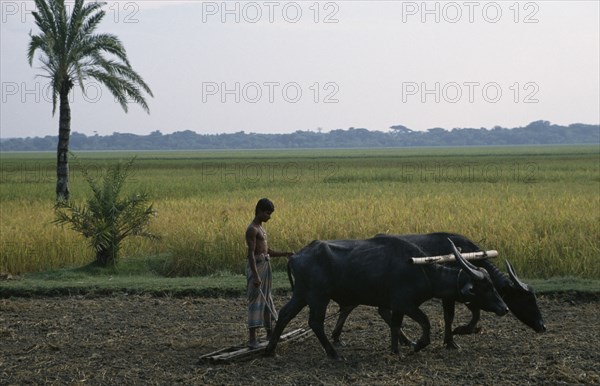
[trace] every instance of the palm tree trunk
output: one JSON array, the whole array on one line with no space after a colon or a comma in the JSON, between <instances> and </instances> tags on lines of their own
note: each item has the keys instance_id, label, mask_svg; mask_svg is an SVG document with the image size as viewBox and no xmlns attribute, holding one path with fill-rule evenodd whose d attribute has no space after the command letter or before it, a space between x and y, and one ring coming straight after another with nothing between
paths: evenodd
<instances>
[{"instance_id":1,"label":"palm tree trunk","mask_svg":"<svg viewBox=\"0 0 600 386\"><path fill-rule=\"evenodd\" d=\"M102 267L112 267L116 266L118 255L118 246L110 245L101 249L96 252L96 265Z\"/></svg>"},{"instance_id":2,"label":"palm tree trunk","mask_svg":"<svg viewBox=\"0 0 600 386\"><path fill-rule=\"evenodd\" d=\"M59 131L57 151L57 177L56 194L57 202L69 199L69 188L68 190L69 174L68 157L70 133L71 113L68 97L71 87L71 81L64 81L60 94Z\"/></svg>"}]
</instances>

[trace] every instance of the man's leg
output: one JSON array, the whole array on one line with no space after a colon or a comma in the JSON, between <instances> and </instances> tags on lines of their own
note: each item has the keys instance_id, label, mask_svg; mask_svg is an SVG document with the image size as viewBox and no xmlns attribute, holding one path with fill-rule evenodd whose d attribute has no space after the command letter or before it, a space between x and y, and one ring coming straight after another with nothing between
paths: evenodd
<instances>
[{"instance_id":1,"label":"man's leg","mask_svg":"<svg viewBox=\"0 0 600 386\"><path fill-rule=\"evenodd\" d=\"M249 328L249 336L248 347L251 349L255 349L259 347L259 344L256 338L256 333L257 327L251 327L253 328Z\"/></svg>"}]
</instances>

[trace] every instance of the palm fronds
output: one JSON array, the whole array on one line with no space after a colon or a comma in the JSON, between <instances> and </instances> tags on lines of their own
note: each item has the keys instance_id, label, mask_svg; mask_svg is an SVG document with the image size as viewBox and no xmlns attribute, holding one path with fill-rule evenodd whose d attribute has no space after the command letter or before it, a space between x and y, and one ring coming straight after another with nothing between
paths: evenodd
<instances>
[{"instance_id":1,"label":"palm fronds","mask_svg":"<svg viewBox=\"0 0 600 386\"><path fill-rule=\"evenodd\" d=\"M101 9L105 3L90 2L85 4L83 0L76 0L69 15L64 0L35 0L37 11L32 12L36 24L39 29L39 34L30 33L30 40L27 52L28 64L33 65L35 53L40 52L40 61L43 65L41 68L52 82L53 98L53 114L55 113L58 96L63 91L69 92L72 85L78 84L84 92L84 82L92 78L104 85L127 112L127 104L132 101L140 105L146 112L150 111L143 93L153 96L149 87L138 73L132 68L123 45L117 35L95 32L106 12ZM70 85L65 90L64 84Z\"/></svg>"},{"instance_id":2,"label":"palm fronds","mask_svg":"<svg viewBox=\"0 0 600 386\"><path fill-rule=\"evenodd\" d=\"M156 213L146 193L134 193L124 198L121 198L122 189L130 173L135 157L125 164L119 163L111 166L105 173L100 184L94 180L84 167L84 175L92 191L91 195L83 206L67 200L58 202L56 206L56 218L54 222L61 225L68 225L74 230L90 240L90 246L95 250L97 264L104 266L116 264L121 242L129 236L138 236L150 238L158 238L147 229L151 219Z\"/></svg>"}]
</instances>

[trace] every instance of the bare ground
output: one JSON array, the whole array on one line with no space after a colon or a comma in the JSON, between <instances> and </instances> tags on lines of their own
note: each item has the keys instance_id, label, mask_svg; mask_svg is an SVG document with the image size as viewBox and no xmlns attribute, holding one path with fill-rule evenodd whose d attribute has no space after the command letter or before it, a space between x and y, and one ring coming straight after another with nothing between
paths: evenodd
<instances>
[{"instance_id":1,"label":"bare ground","mask_svg":"<svg viewBox=\"0 0 600 386\"><path fill-rule=\"evenodd\" d=\"M243 344L246 338L244 298L157 298L140 296L32 298L0 299L0 385L50 384L136 385L211 384L337 385L348 384L374 385L387 384L516 384L600 384L600 297L564 294L541 296L539 302L549 331L544 334L536 334L510 315L500 318L490 314L483 314L481 334L455 337L461 350L447 350L442 347L442 326L441 304L437 301L427 302L422 308L430 317L432 324L432 344L417 354L411 354L408 348L403 347L399 356L389 352L389 331L372 307L359 307L349 318L344 336L346 344L338 350L345 359L341 361L328 360L312 332L305 340L278 346L276 358L257 357L246 361L224 364L199 363L198 358L203 354L228 346ZM286 330L306 326L307 314L304 310ZM420 332L417 325L407 320L405 331L415 339ZM457 321L466 322L468 316L465 308L459 305ZM278 296L275 303L280 307L287 301L285 296ZM334 314L338 307L331 303L329 313ZM331 331L334 319L327 321L327 330Z\"/></svg>"}]
</instances>

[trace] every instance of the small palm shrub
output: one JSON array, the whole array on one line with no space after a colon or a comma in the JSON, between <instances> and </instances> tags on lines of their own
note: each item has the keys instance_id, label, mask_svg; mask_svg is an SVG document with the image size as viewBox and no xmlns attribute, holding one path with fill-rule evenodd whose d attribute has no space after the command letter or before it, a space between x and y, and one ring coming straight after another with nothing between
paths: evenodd
<instances>
[{"instance_id":1,"label":"small palm shrub","mask_svg":"<svg viewBox=\"0 0 600 386\"><path fill-rule=\"evenodd\" d=\"M109 167L104 174L101 185L94 180L84 166L83 173L93 193L87 200L85 204L80 206L69 200L62 200L57 203L55 208L56 218L54 222L61 225L68 225L74 230L90 240L90 246L94 249L96 256L95 264L102 267L116 266L121 242L129 236L138 236L152 238L158 238L147 230L149 223L155 212L145 193L135 193L121 199L120 194L136 157L124 164L120 162Z\"/></svg>"}]
</instances>

